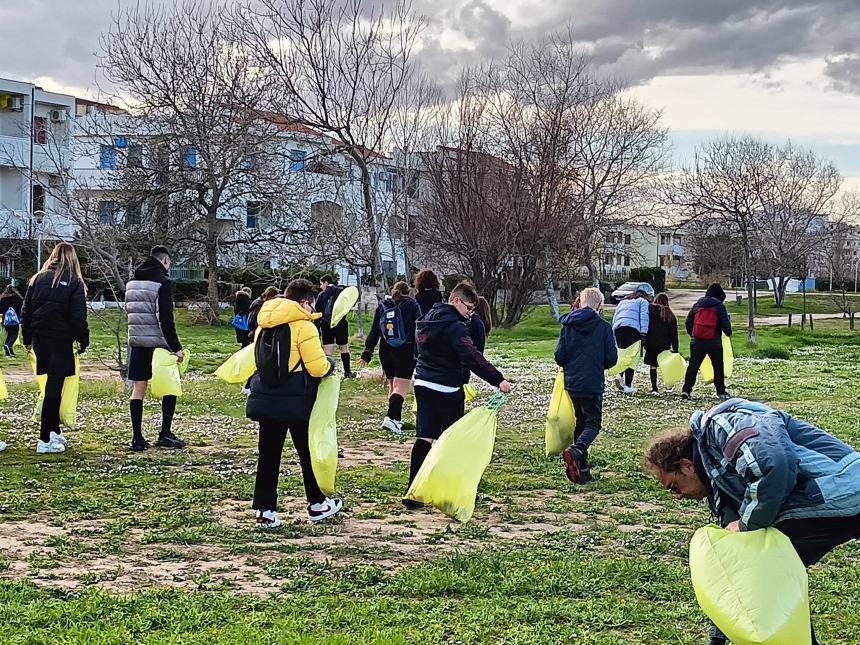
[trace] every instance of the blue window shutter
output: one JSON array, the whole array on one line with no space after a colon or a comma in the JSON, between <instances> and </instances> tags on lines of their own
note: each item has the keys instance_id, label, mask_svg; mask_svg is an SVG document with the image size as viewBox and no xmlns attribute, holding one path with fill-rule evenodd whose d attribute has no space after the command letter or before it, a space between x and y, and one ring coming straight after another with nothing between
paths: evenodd
<instances>
[{"instance_id":1,"label":"blue window shutter","mask_svg":"<svg viewBox=\"0 0 860 645\"><path fill-rule=\"evenodd\" d=\"M185 165L188 168L197 168L197 163L198 153L196 149L192 147L189 147L186 152Z\"/></svg>"},{"instance_id":2,"label":"blue window shutter","mask_svg":"<svg viewBox=\"0 0 860 645\"><path fill-rule=\"evenodd\" d=\"M258 215L260 211L260 203L255 201L249 201L246 205L246 229L253 229L257 228Z\"/></svg>"},{"instance_id":3,"label":"blue window shutter","mask_svg":"<svg viewBox=\"0 0 860 645\"><path fill-rule=\"evenodd\" d=\"M100 149L99 166L102 169L114 169L116 166L116 149L111 146L101 145Z\"/></svg>"},{"instance_id":4,"label":"blue window shutter","mask_svg":"<svg viewBox=\"0 0 860 645\"><path fill-rule=\"evenodd\" d=\"M301 171L305 169L307 153L305 151L297 149L289 149L289 158L291 159L290 170L293 171Z\"/></svg>"},{"instance_id":5,"label":"blue window shutter","mask_svg":"<svg viewBox=\"0 0 860 645\"><path fill-rule=\"evenodd\" d=\"M114 147L118 149L124 149L128 146L128 142L125 136L118 135L114 137Z\"/></svg>"}]
</instances>

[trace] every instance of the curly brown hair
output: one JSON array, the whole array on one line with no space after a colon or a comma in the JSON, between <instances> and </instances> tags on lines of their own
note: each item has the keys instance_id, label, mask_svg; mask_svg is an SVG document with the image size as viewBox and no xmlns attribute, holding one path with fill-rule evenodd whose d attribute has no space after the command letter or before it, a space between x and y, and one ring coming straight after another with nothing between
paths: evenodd
<instances>
[{"instance_id":1,"label":"curly brown hair","mask_svg":"<svg viewBox=\"0 0 860 645\"><path fill-rule=\"evenodd\" d=\"M659 468L666 472L678 472L680 468L679 462L683 459L692 459L694 438L691 429L683 429L666 432L658 435L653 438L643 457L646 466L652 469Z\"/></svg>"},{"instance_id":2,"label":"curly brown hair","mask_svg":"<svg viewBox=\"0 0 860 645\"><path fill-rule=\"evenodd\" d=\"M423 290L440 290L440 282L438 276L430 269L423 269L418 274L415 281L415 288L420 291Z\"/></svg>"}]
</instances>

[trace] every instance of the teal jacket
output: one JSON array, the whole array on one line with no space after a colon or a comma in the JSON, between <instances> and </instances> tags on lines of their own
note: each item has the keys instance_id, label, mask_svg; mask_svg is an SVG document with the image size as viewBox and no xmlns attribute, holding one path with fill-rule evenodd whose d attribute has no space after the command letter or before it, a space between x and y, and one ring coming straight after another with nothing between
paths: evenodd
<instances>
[{"instance_id":1,"label":"teal jacket","mask_svg":"<svg viewBox=\"0 0 860 645\"><path fill-rule=\"evenodd\" d=\"M711 509L724 525L726 516L739 516L741 530L754 530L775 525L791 519L852 516L860 513L860 452L830 434L789 414L752 401L734 398L705 412L695 411L690 420L699 458L712 486Z\"/></svg>"}]
</instances>

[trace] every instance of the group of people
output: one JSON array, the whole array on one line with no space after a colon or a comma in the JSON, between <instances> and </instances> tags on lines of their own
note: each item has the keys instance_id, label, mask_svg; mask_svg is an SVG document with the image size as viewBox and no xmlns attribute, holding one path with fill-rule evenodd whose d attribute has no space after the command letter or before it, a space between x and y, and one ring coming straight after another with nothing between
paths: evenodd
<instances>
[{"instance_id":1,"label":"group of people","mask_svg":"<svg viewBox=\"0 0 860 645\"><path fill-rule=\"evenodd\" d=\"M860 452L819 428L760 403L727 396L722 371L722 335L732 334L723 289L714 283L688 314L685 327L691 336L691 356L682 394L689 396L705 355L713 362L717 394L725 400L708 411L693 412L688 428L655 436L645 454L645 463L662 486L678 498L705 500L719 523L730 531L748 531L774 526L789 537L805 566L813 565L838 545L860 537ZM324 276L319 289L307 280L292 280L283 293L271 286L256 300L237 301L236 314L244 317L236 338L243 347L253 341L257 373L249 380L246 416L259 423L258 458L253 503L259 528L279 527L277 491L281 457L287 434L291 436L300 460L309 520L317 522L340 512L344 502L321 491L312 468L309 443L309 421L320 379L335 372L334 345L340 346L344 375L351 374L347 330L323 321L339 291L332 276ZM388 384L388 407L382 426L402 433L402 407L412 379L418 408L407 490L434 444L465 412L464 386L473 373L506 394L512 387L482 353L491 322L473 285L460 282L444 299L433 271L424 271L417 277L414 298L405 282L398 282L378 307L359 364L368 365L377 347ZM657 390L656 356L663 350L678 351L677 323L664 294L655 295L650 285L643 285L617 307L611 324L601 316L605 298L598 289L584 289L562 322L554 359L562 367L575 415L574 442L563 454L567 475L575 484L592 481L588 451L601 429L605 370L617 364L618 350L642 341L653 392ZM35 354L36 374L46 376L37 453L63 452L67 443L58 423L63 380L76 372L77 357L89 347L85 284L73 245L58 243L41 269L29 282L24 299L11 287L1 294L8 354L20 327L24 347ZM153 352L160 347L183 359L183 348L175 329L169 250L157 245L125 288L129 338L128 377L133 386L129 406L132 432L131 451L149 448L142 429L143 402L152 373ZM177 398L164 396L158 447L181 448L186 444L170 430ZM634 373L622 373L617 385L631 394ZM713 626L710 644L723 645L727 638ZM404 498L407 509L421 504Z\"/></svg>"}]
</instances>

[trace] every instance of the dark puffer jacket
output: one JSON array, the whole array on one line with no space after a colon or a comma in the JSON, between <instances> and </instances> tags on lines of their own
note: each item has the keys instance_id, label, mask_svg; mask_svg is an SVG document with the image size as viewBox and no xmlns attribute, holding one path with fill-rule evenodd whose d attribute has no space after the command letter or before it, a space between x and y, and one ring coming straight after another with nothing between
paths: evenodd
<instances>
[{"instance_id":1,"label":"dark puffer jacket","mask_svg":"<svg viewBox=\"0 0 860 645\"><path fill-rule=\"evenodd\" d=\"M370 361L377 346L380 342L382 332L380 324L384 311L396 305L400 311L407 336L404 344L400 347L409 348L414 352L415 334L415 325L417 320L421 315L420 307L414 299L405 296L396 301L388 295L377 307L371 327L366 338L365 347L361 357L366 363ZM392 348L388 347L387 343L383 340L380 349L380 353Z\"/></svg>"},{"instance_id":2,"label":"dark puffer jacket","mask_svg":"<svg viewBox=\"0 0 860 645\"><path fill-rule=\"evenodd\" d=\"M416 323L416 344L417 360L415 379L450 387L463 387L464 369L472 371L480 378L494 386L499 386L505 378L478 350L469 334L466 319L461 316L453 306L447 303L438 303Z\"/></svg>"},{"instance_id":3,"label":"dark puffer jacket","mask_svg":"<svg viewBox=\"0 0 860 645\"><path fill-rule=\"evenodd\" d=\"M22 342L26 346L33 345L33 339L71 343L77 341L82 352L89 344L89 331L87 321L86 293L84 284L76 277L68 273L59 277L54 285L54 270L39 272L26 291L21 317Z\"/></svg>"},{"instance_id":4,"label":"dark puffer jacket","mask_svg":"<svg viewBox=\"0 0 860 645\"><path fill-rule=\"evenodd\" d=\"M617 347L611 325L600 317L596 311L588 307L583 307L562 316L560 320L562 326L554 357L557 364L563 368L565 377L565 388L573 396L589 396L602 394L604 390L604 371L617 363Z\"/></svg>"},{"instance_id":5,"label":"dark puffer jacket","mask_svg":"<svg viewBox=\"0 0 860 645\"><path fill-rule=\"evenodd\" d=\"M127 283L125 297L128 320L128 341L130 347L161 347L176 353L182 349L176 330L173 313L174 307L174 283L168 276L168 272L162 263L152 256L135 269L134 280Z\"/></svg>"},{"instance_id":6,"label":"dark puffer jacket","mask_svg":"<svg viewBox=\"0 0 860 645\"><path fill-rule=\"evenodd\" d=\"M691 338L691 343L696 344L721 343L720 333L725 334L727 336L732 336L732 330L731 321L727 310L723 302L717 298L709 295L707 295L697 301L686 317L685 324L686 329ZM716 308L717 318L717 325L716 336L712 339L699 339L693 337L693 332L695 317L696 313L701 309L710 307Z\"/></svg>"}]
</instances>

